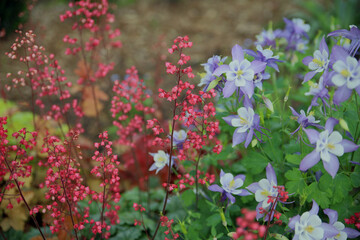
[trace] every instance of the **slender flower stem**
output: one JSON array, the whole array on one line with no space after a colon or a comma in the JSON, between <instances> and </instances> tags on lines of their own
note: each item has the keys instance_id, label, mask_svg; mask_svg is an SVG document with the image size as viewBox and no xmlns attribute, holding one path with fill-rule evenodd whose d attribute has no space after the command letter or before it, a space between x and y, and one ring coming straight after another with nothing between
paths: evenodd
<instances>
[{"instance_id":1,"label":"slender flower stem","mask_svg":"<svg viewBox=\"0 0 360 240\"><path fill-rule=\"evenodd\" d=\"M267 223L266 230L264 237L264 240L268 239L267 238L268 233L270 226L271 217L275 209L276 204L279 198L279 195L281 194L278 194L272 205L271 209L268 215L268 219ZM266 219L266 216L265 217Z\"/></svg>"},{"instance_id":2,"label":"slender flower stem","mask_svg":"<svg viewBox=\"0 0 360 240\"><path fill-rule=\"evenodd\" d=\"M20 195L29 212L30 213L31 211L31 209L26 200L23 194L19 184L17 180L18 179L13 179L16 185ZM46 238L43 233L38 222L33 214L30 214L31 215L30 216L35 224L43 239L46 240ZM4 160L4 161L7 167L10 171L11 175L14 175L13 170L10 166L5 156L3 154Z\"/></svg>"}]
</instances>

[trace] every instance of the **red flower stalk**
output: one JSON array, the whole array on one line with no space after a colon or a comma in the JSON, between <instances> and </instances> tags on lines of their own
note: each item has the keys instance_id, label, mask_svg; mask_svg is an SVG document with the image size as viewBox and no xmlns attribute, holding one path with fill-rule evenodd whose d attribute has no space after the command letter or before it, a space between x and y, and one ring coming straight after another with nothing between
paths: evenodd
<instances>
[{"instance_id":1,"label":"red flower stalk","mask_svg":"<svg viewBox=\"0 0 360 240\"><path fill-rule=\"evenodd\" d=\"M83 213L78 206L79 201L84 200L87 196L91 194L91 190L87 187L83 185L83 179L80 174L80 165L76 160L72 158L72 149L74 149L73 143L78 137L78 133L74 132L69 132L70 139L65 141L61 144L61 140L56 137L52 136L45 137L42 152L48 155L44 163L39 162L39 166L43 166L48 169L46 173L45 182L41 186L45 186L48 190L45 195L45 199L49 200L51 203L43 207L43 212L48 212L53 220L50 230L54 233L64 229L66 218L66 216L70 216L76 240L79 239L78 230L84 229L84 224L89 222L86 218L89 213L85 208Z\"/></svg>"},{"instance_id":2,"label":"red flower stalk","mask_svg":"<svg viewBox=\"0 0 360 240\"><path fill-rule=\"evenodd\" d=\"M15 145L9 145L7 131L4 127L7 123L7 117L0 117L0 182L5 181L5 175L9 174L8 180L6 180L5 187L0 194L0 203L5 200L9 202L7 206L8 210L13 208L11 201L14 196L7 196L5 192L16 187L20 195L15 199L19 205L22 200L29 211L30 216L38 229L43 239L46 239L35 216L35 212L31 211L30 207L24 196L21 187L25 184L24 179L30 177L32 172L32 168L29 162L33 160L33 156L28 155L28 151L32 150L36 145L37 132L29 132L24 128L19 131L12 134L12 136L19 142ZM10 161L11 153L16 156Z\"/></svg>"},{"instance_id":3,"label":"red flower stalk","mask_svg":"<svg viewBox=\"0 0 360 240\"><path fill-rule=\"evenodd\" d=\"M95 234L100 233L102 238L109 238L111 225L119 223L118 211L120 210L120 206L116 205L112 205L112 203L118 203L120 200L120 183L119 170L117 167L120 163L117 159L117 155L113 155L112 148L112 142L108 140L108 135L107 130L99 135L101 142L94 144L97 149L92 159L99 164L90 171L94 176L101 179L100 187L102 187L103 191L99 193L92 193L92 200L98 202L102 205L101 209L101 213L100 220L98 221L91 220L90 222L93 226L91 231ZM106 216L110 221L110 226L105 220Z\"/></svg>"}]
</instances>

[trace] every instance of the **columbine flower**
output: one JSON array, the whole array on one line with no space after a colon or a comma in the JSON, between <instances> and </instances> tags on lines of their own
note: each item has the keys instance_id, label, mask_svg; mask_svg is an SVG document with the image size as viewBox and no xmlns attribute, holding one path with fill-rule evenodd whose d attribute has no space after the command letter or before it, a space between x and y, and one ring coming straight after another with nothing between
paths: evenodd
<instances>
[{"instance_id":1,"label":"columbine flower","mask_svg":"<svg viewBox=\"0 0 360 240\"><path fill-rule=\"evenodd\" d=\"M213 74L216 68L217 68L225 61L227 57L221 58L220 56L216 55L208 59L207 63L200 65L204 66L204 70L206 71L206 75L202 78L201 77L201 81L198 85L198 86L202 86L205 85L203 89L203 91L211 90L209 89L208 89L211 82L216 81L218 82L214 82L215 87L214 85L212 88L214 88L219 91L223 90L222 89L219 84L220 81L215 80L218 79Z\"/></svg>"},{"instance_id":2,"label":"columbine flower","mask_svg":"<svg viewBox=\"0 0 360 240\"><path fill-rule=\"evenodd\" d=\"M295 134L301 127L304 128L308 127L309 126L313 126L318 128L322 128L323 127L316 123L320 122L319 120L315 120L315 118L314 116L310 114L307 117L306 115L304 111L305 110L300 110L300 114L295 111L291 106L288 107L291 109L292 113L296 118L297 121L300 125L295 131L290 134Z\"/></svg>"},{"instance_id":3,"label":"columbine flower","mask_svg":"<svg viewBox=\"0 0 360 240\"><path fill-rule=\"evenodd\" d=\"M336 236L329 238L326 239L329 240L345 240L348 238L356 238L360 236L360 232L354 229L350 228L345 228L345 225L337 220L338 220L338 215L337 211L330 209L325 209L324 212L329 218L329 224L331 225L339 231L339 232Z\"/></svg>"},{"instance_id":4,"label":"columbine flower","mask_svg":"<svg viewBox=\"0 0 360 240\"><path fill-rule=\"evenodd\" d=\"M238 115L232 115L223 118L228 124L232 126L238 128L234 131L233 138L233 147L245 141L245 147L247 147L250 143L253 137L253 135L260 141L254 132L256 130L263 134L261 131L261 127L259 126L260 120L259 115L255 114L253 109L249 107L249 108L242 107L237 110Z\"/></svg>"},{"instance_id":5,"label":"columbine flower","mask_svg":"<svg viewBox=\"0 0 360 240\"><path fill-rule=\"evenodd\" d=\"M290 228L295 231L295 236L294 234L293 240L321 240L325 238L328 238L336 236L339 233L336 228L329 224L323 223L320 218L317 214L318 214L319 207L313 199L313 205L311 210L304 213L300 216L300 214L290 219L289 224Z\"/></svg>"},{"instance_id":6,"label":"columbine flower","mask_svg":"<svg viewBox=\"0 0 360 240\"><path fill-rule=\"evenodd\" d=\"M220 182L222 186L220 187L219 185L215 184L209 186L208 189L211 191L218 192L222 193L222 201L226 200L224 199L229 199L231 203L235 203L235 198L232 194L240 196L246 196L251 194L246 190L244 189L237 189L240 188L244 183L245 179L245 175L240 174L234 177L231 173L226 173L225 174L223 170L221 170L220 175Z\"/></svg>"},{"instance_id":7,"label":"columbine flower","mask_svg":"<svg viewBox=\"0 0 360 240\"><path fill-rule=\"evenodd\" d=\"M272 201L270 201L270 198L276 198L278 194L278 192L276 188L277 186L277 180L274 169L273 168L271 164L269 163L266 168L266 179L262 179L258 182L250 184L247 188L249 191L255 194L255 200L259 203L256 208L256 212L257 212L256 216L257 220L264 216L264 211L260 211L260 208L262 208L267 212L268 212L271 206ZM270 218L267 216L266 221ZM272 215L270 220L271 220L273 216Z\"/></svg>"},{"instance_id":8,"label":"columbine flower","mask_svg":"<svg viewBox=\"0 0 360 240\"><path fill-rule=\"evenodd\" d=\"M259 35L256 35L257 42L254 44L263 46L269 46L276 47L276 38L278 38L281 33L281 29L277 29L274 31L271 29L267 30L263 30Z\"/></svg>"},{"instance_id":9,"label":"columbine flower","mask_svg":"<svg viewBox=\"0 0 360 240\"><path fill-rule=\"evenodd\" d=\"M245 52L249 55L254 57L254 59L259 61L264 62L270 67L275 69L275 70L279 72L279 69L277 65L277 62L284 62L280 60L279 61L279 56L273 56L273 52L270 48L264 49L263 49L261 45L258 45L256 46L257 52L255 52L251 50L245 50Z\"/></svg>"},{"instance_id":10,"label":"columbine flower","mask_svg":"<svg viewBox=\"0 0 360 240\"><path fill-rule=\"evenodd\" d=\"M315 150L310 153L301 161L300 166L300 171L305 171L307 170L322 160L325 170L334 178L338 170L339 166L339 162L338 157L343 155L344 153L356 151L359 146L352 142L348 140L342 138L341 134L337 131L333 131L334 126L339 122L333 118L329 118L325 125L325 131L320 133L313 129L304 129L304 130L308 137L311 144L316 144Z\"/></svg>"},{"instance_id":11,"label":"columbine flower","mask_svg":"<svg viewBox=\"0 0 360 240\"><path fill-rule=\"evenodd\" d=\"M327 71L329 63L329 50L324 37L323 37L320 43L319 50L314 51L313 58L312 56L308 56L303 59L303 64L307 65L311 71L306 74L303 82L306 82L310 80L318 73L322 72Z\"/></svg>"},{"instance_id":12,"label":"columbine flower","mask_svg":"<svg viewBox=\"0 0 360 240\"><path fill-rule=\"evenodd\" d=\"M360 46L360 31L357 26L353 25L350 25L350 31L348 30L343 29L334 31L327 35L329 36L342 36L351 40L351 43L349 49L348 47L348 52L351 56L355 56Z\"/></svg>"},{"instance_id":13,"label":"columbine flower","mask_svg":"<svg viewBox=\"0 0 360 240\"><path fill-rule=\"evenodd\" d=\"M226 82L224 87L223 92L225 98L230 97L234 93L237 88L239 88L246 94L251 98L254 92L254 83L253 81L255 74L262 72L266 68L266 63L255 60L251 62L244 58L244 53L242 49L239 45L235 45L232 49L232 62L228 65L222 65L214 71L214 75L219 76L225 73L226 75Z\"/></svg>"},{"instance_id":14,"label":"columbine flower","mask_svg":"<svg viewBox=\"0 0 360 240\"><path fill-rule=\"evenodd\" d=\"M307 112L309 113L311 110L313 106L318 106L317 100L319 99L322 101L324 109L325 114L326 113L325 110L326 110L325 106L330 106L327 102L326 100L329 99L330 95L329 97L328 89L326 87L326 80L323 79L329 74L325 73L324 75L320 77L319 82L319 83L308 82L310 86L310 91L306 93L305 92L305 96L312 95L314 96L309 107L308 108Z\"/></svg>"},{"instance_id":15,"label":"columbine flower","mask_svg":"<svg viewBox=\"0 0 360 240\"><path fill-rule=\"evenodd\" d=\"M187 133L183 130L179 130L181 131L174 131L173 136L173 141L176 146L181 149L182 148L182 144L184 143L187 137Z\"/></svg>"},{"instance_id":16,"label":"columbine flower","mask_svg":"<svg viewBox=\"0 0 360 240\"><path fill-rule=\"evenodd\" d=\"M281 36L285 38L287 41L288 45L286 49L291 49L303 52L307 48L306 46L308 42L305 38L303 37L308 38L308 36L307 32L309 32L310 28L309 24L305 24L304 20L299 18L295 18L291 20L284 18L284 20L286 24L285 30L281 33Z\"/></svg>"},{"instance_id":17,"label":"columbine flower","mask_svg":"<svg viewBox=\"0 0 360 240\"><path fill-rule=\"evenodd\" d=\"M160 150L156 153L150 153L151 157L152 155L154 159L154 162L150 168L149 167L149 171L151 171L156 170L156 174L167 165L169 165L169 154L168 154L161 150Z\"/></svg>"}]
</instances>

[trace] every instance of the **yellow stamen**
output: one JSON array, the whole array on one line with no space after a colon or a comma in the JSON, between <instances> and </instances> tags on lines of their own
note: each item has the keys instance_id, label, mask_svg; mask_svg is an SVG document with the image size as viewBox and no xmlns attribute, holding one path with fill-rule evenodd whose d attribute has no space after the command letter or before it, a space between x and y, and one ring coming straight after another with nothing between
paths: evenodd
<instances>
[{"instance_id":1,"label":"yellow stamen","mask_svg":"<svg viewBox=\"0 0 360 240\"><path fill-rule=\"evenodd\" d=\"M244 124L248 124L248 123L247 119L246 119L242 117L240 117L240 123L244 125Z\"/></svg>"},{"instance_id":2,"label":"yellow stamen","mask_svg":"<svg viewBox=\"0 0 360 240\"><path fill-rule=\"evenodd\" d=\"M229 185L229 189L232 189L235 183L234 179L230 181Z\"/></svg>"},{"instance_id":3,"label":"yellow stamen","mask_svg":"<svg viewBox=\"0 0 360 240\"><path fill-rule=\"evenodd\" d=\"M267 190L263 190L261 193L261 195L265 196L269 196L270 194L271 193Z\"/></svg>"},{"instance_id":4,"label":"yellow stamen","mask_svg":"<svg viewBox=\"0 0 360 240\"><path fill-rule=\"evenodd\" d=\"M306 227L305 230L310 233L312 233L314 231L314 227L310 225Z\"/></svg>"},{"instance_id":5,"label":"yellow stamen","mask_svg":"<svg viewBox=\"0 0 360 240\"><path fill-rule=\"evenodd\" d=\"M347 69L343 69L340 73L341 73L341 75L345 77L349 77L351 75L349 71Z\"/></svg>"},{"instance_id":6,"label":"yellow stamen","mask_svg":"<svg viewBox=\"0 0 360 240\"><path fill-rule=\"evenodd\" d=\"M335 146L334 145L329 143L328 145L327 143L327 148L331 149L331 150L335 149Z\"/></svg>"},{"instance_id":7,"label":"yellow stamen","mask_svg":"<svg viewBox=\"0 0 360 240\"><path fill-rule=\"evenodd\" d=\"M243 72L242 70L238 70L237 73L238 76L240 76L244 73Z\"/></svg>"},{"instance_id":8,"label":"yellow stamen","mask_svg":"<svg viewBox=\"0 0 360 240\"><path fill-rule=\"evenodd\" d=\"M321 60L314 58L312 61L320 67L322 67L325 63L325 61L323 60Z\"/></svg>"}]
</instances>

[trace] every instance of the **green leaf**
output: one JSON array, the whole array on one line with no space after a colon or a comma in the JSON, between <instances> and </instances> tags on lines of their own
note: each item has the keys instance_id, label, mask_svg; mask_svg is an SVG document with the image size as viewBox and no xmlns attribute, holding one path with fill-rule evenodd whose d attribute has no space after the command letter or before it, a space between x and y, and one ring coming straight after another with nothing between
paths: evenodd
<instances>
[{"instance_id":1,"label":"green leaf","mask_svg":"<svg viewBox=\"0 0 360 240\"><path fill-rule=\"evenodd\" d=\"M360 187L360 173L358 172L353 172L350 176L352 184L354 187Z\"/></svg>"},{"instance_id":2,"label":"green leaf","mask_svg":"<svg viewBox=\"0 0 360 240\"><path fill-rule=\"evenodd\" d=\"M214 80L209 84L209 85L207 89L207 91L208 91L216 87L221 79L222 78L218 78Z\"/></svg>"},{"instance_id":3,"label":"green leaf","mask_svg":"<svg viewBox=\"0 0 360 240\"><path fill-rule=\"evenodd\" d=\"M302 176L302 173L297 169L292 169L294 170L290 170L285 173L285 177L289 180L285 185L288 192L290 193L301 194L306 186L306 184Z\"/></svg>"},{"instance_id":4,"label":"green leaf","mask_svg":"<svg viewBox=\"0 0 360 240\"><path fill-rule=\"evenodd\" d=\"M195 199L195 194L192 189L189 189L185 191L181 194L181 198L186 208L187 207L188 207L192 205L193 203L194 205Z\"/></svg>"},{"instance_id":5,"label":"green leaf","mask_svg":"<svg viewBox=\"0 0 360 240\"><path fill-rule=\"evenodd\" d=\"M321 208L326 209L324 208L329 208L330 203L329 194L320 190L317 182L314 182L307 187L306 191L308 192L308 196L307 201L310 202L313 200L315 200Z\"/></svg>"},{"instance_id":6,"label":"green leaf","mask_svg":"<svg viewBox=\"0 0 360 240\"><path fill-rule=\"evenodd\" d=\"M339 203L347 196L349 192L352 188L350 178L344 174L337 174L334 180L334 186L335 184L333 198L333 203Z\"/></svg>"},{"instance_id":7,"label":"green leaf","mask_svg":"<svg viewBox=\"0 0 360 240\"><path fill-rule=\"evenodd\" d=\"M295 154L286 154L285 158L286 160L287 161L296 165L299 165L301 161L302 160L301 155Z\"/></svg>"},{"instance_id":8,"label":"green leaf","mask_svg":"<svg viewBox=\"0 0 360 240\"><path fill-rule=\"evenodd\" d=\"M264 170L268 163L268 159L261 154L257 152L251 151L242 161L245 167L253 174L258 174L262 172Z\"/></svg>"},{"instance_id":9,"label":"green leaf","mask_svg":"<svg viewBox=\"0 0 360 240\"><path fill-rule=\"evenodd\" d=\"M128 226L120 226L116 225L117 233L114 237L114 238L119 239L136 239L140 237L141 235L141 231L142 231L140 227Z\"/></svg>"}]
</instances>

